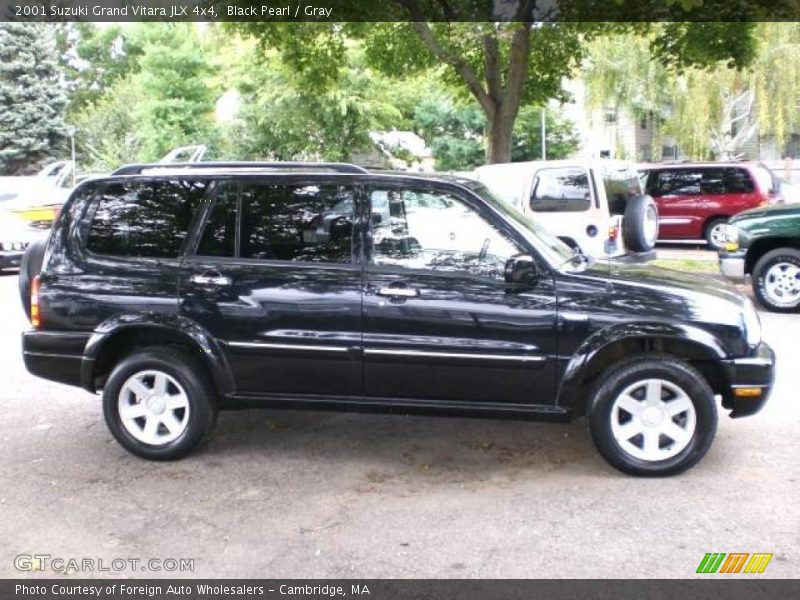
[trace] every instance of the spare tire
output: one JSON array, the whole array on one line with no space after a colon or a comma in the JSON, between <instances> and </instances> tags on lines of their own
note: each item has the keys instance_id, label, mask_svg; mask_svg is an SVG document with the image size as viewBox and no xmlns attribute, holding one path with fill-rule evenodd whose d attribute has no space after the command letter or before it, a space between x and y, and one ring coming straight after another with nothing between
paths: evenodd
<instances>
[{"instance_id":1,"label":"spare tire","mask_svg":"<svg viewBox=\"0 0 800 600\"><path fill-rule=\"evenodd\" d=\"M31 287L33 279L40 273L42 266L46 243L46 239L42 239L31 243L27 248L20 263L19 276L19 286L20 298L26 315L30 320L31 296Z\"/></svg>"},{"instance_id":2,"label":"spare tire","mask_svg":"<svg viewBox=\"0 0 800 600\"><path fill-rule=\"evenodd\" d=\"M649 195L640 195L628 199L625 211L622 230L624 243L628 251L639 252L651 251L655 246L658 235L658 210L654 201Z\"/></svg>"}]
</instances>

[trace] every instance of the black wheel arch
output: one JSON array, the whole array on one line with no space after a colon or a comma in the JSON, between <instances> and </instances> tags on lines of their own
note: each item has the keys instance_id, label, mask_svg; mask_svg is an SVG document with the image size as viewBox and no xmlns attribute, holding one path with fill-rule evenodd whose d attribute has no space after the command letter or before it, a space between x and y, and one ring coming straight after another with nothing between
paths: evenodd
<instances>
[{"instance_id":1,"label":"black wheel arch","mask_svg":"<svg viewBox=\"0 0 800 600\"><path fill-rule=\"evenodd\" d=\"M226 357L216 340L204 329L192 321L181 317L166 318L162 315L130 315L126 317L118 316L98 327L87 342L81 367L81 385L93 394L103 387L105 381L118 363L128 355L148 347L167 346L182 348L195 357L205 366L221 398L235 390L232 373Z\"/></svg>"},{"instance_id":2,"label":"black wheel arch","mask_svg":"<svg viewBox=\"0 0 800 600\"><path fill-rule=\"evenodd\" d=\"M587 394L601 374L611 367L637 355L667 355L686 362L702 374L715 394L725 395L729 388L729 379L721 360L726 356L721 347L684 335L669 334L657 335L631 332L623 335L609 335L585 342L571 358L565 369L558 391L557 405L570 410L575 417L586 413L588 399Z\"/></svg>"},{"instance_id":3,"label":"black wheel arch","mask_svg":"<svg viewBox=\"0 0 800 600\"><path fill-rule=\"evenodd\" d=\"M800 250L800 237L795 238L789 237L766 237L754 240L749 246L746 251L745 258L745 273L752 274L756 264L767 253L780 248L791 248L796 250Z\"/></svg>"}]
</instances>

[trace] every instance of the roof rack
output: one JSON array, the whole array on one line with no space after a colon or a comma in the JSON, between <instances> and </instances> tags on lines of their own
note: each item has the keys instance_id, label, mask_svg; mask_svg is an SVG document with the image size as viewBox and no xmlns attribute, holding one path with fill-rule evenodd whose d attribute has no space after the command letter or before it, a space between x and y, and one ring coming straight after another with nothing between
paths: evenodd
<instances>
[{"instance_id":1,"label":"roof rack","mask_svg":"<svg viewBox=\"0 0 800 600\"><path fill-rule=\"evenodd\" d=\"M124 165L113 172L112 175L137 175L148 170L166 170L170 171L177 170L215 169L235 170L282 169L313 169L328 170L340 173L346 173L369 174L368 170L355 164L323 162L314 163L298 162L284 162L278 161L270 162L250 161L226 162L202 161L187 163L152 163Z\"/></svg>"}]
</instances>

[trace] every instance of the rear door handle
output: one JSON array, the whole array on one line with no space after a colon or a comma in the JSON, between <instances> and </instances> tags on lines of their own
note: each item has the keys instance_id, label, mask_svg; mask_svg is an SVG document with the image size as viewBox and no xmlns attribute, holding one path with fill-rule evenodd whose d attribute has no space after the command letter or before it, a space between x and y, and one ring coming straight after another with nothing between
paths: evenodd
<instances>
[{"instance_id":1,"label":"rear door handle","mask_svg":"<svg viewBox=\"0 0 800 600\"><path fill-rule=\"evenodd\" d=\"M193 274L191 277L191 281L196 284L203 285L227 286L232 284L232 278L220 275L219 273L211 274L207 272L203 274Z\"/></svg>"},{"instance_id":2,"label":"rear door handle","mask_svg":"<svg viewBox=\"0 0 800 600\"><path fill-rule=\"evenodd\" d=\"M411 298L420 296L419 290L411 288L395 287L384 287L377 290L377 295L381 296L403 298Z\"/></svg>"}]
</instances>

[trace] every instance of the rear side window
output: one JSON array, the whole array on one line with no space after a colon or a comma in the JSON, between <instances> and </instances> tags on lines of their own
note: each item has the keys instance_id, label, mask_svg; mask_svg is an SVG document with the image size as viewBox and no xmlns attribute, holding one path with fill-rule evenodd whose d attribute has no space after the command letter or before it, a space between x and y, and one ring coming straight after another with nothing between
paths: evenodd
<instances>
[{"instance_id":1,"label":"rear side window","mask_svg":"<svg viewBox=\"0 0 800 600\"><path fill-rule=\"evenodd\" d=\"M745 169L736 167L723 167L719 168L708 168L703 171L702 193L709 195L736 194L748 194L754 192L754 186L749 174Z\"/></svg>"},{"instance_id":2,"label":"rear side window","mask_svg":"<svg viewBox=\"0 0 800 600\"><path fill-rule=\"evenodd\" d=\"M648 193L654 197L667 196L686 196L699 195L701 192L701 184L703 177L702 171L690 169L677 169L673 170L665 170L653 172L648 180Z\"/></svg>"},{"instance_id":3,"label":"rear side window","mask_svg":"<svg viewBox=\"0 0 800 600\"><path fill-rule=\"evenodd\" d=\"M299 262L351 263L354 207L354 193L352 188L335 185L291 185L249 184L243 186L240 197L232 190L218 198L207 223L197 251L197 255L238 257L242 258Z\"/></svg>"},{"instance_id":4,"label":"rear side window","mask_svg":"<svg viewBox=\"0 0 800 600\"><path fill-rule=\"evenodd\" d=\"M103 190L98 200L87 238L87 249L94 253L107 255L154 258L177 258L181 252L193 217L202 200L206 187L206 182L168 181L151 181L147 182L134 182L112 183Z\"/></svg>"},{"instance_id":5,"label":"rear side window","mask_svg":"<svg viewBox=\"0 0 800 600\"><path fill-rule=\"evenodd\" d=\"M583 168L573 167L562 168L544 169L537 172L530 203L531 210L542 212L577 212L589 210L591 204L591 197L587 172Z\"/></svg>"}]
</instances>

